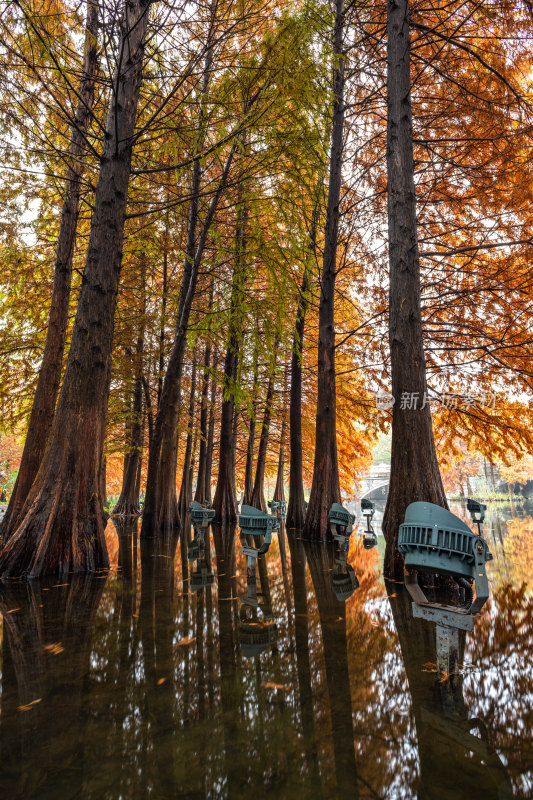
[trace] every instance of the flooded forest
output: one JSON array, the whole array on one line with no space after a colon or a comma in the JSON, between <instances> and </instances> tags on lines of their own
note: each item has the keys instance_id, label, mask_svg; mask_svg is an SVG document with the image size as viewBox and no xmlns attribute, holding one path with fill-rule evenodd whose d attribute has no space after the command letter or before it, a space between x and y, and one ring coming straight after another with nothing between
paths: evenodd
<instances>
[{"instance_id":1,"label":"flooded forest","mask_svg":"<svg viewBox=\"0 0 533 800\"><path fill-rule=\"evenodd\" d=\"M533 284L529 264L533 250L533 8L528 0L389 0L375 4L351 0L3 0L0 11L0 797L24 800L121 800L258 797L452 800L533 799Z\"/></svg>"}]
</instances>

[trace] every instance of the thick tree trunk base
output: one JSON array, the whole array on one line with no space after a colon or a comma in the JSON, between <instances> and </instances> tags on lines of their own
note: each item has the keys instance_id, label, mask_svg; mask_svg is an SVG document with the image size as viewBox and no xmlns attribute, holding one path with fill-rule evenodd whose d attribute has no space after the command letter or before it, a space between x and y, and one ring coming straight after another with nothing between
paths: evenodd
<instances>
[{"instance_id":1,"label":"thick tree trunk base","mask_svg":"<svg viewBox=\"0 0 533 800\"><path fill-rule=\"evenodd\" d=\"M386 548L384 562L384 574L388 577L398 580L403 578L404 569L402 556L397 549L399 526L403 523L407 507L410 503L419 501L428 502L447 508L447 501L441 478L433 439L431 417L428 409L418 411L395 409L393 420L393 437L391 455L391 472L389 490L382 526L386 541Z\"/></svg>"},{"instance_id":2,"label":"thick tree trunk base","mask_svg":"<svg viewBox=\"0 0 533 800\"><path fill-rule=\"evenodd\" d=\"M12 577L35 578L48 574L64 575L75 572L88 572L110 568L104 532L105 527L99 488L99 438L86 418L77 426L79 435L65 437L62 447L48 452L21 515L20 523L0 552L0 578ZM63 429L73 431L76 427L66 424Z\"/></svg>"},{"instance_id":3,"label":"thick tree trunk base","mask_svg":"<svg viewBox=\"0 0 533 800\"><path fill-rule=\"evenodd\" d=\"M328 515L331 506L334 502L341 503L337 468L329 467L322 462L321 468L324 480L320 481L314 476L313 483L303 530L303 535L305 539L326 541L331 538ZM336 448L336 441L333 446Z\"/></svg>"},{"instance_id":4,"label":"thick tree trunk base","mask_svg":"<svg viewBox=\"0 0 533 800\"><path fill-rule=\"evenodd\" d=\"M306 513L303 492L300 498L290 493L286 519L286 528L288 529L302 530L305 524Z\"/></svg>"},{"instance_id":5,"label":"thick tree trunk base","mask_svg":"<svg viewBox=\"0 0 533 800\"><path fill-rule=\"evenodd\" d=\"M235 494L230 481L224 481L224 483L217 484L213 505L215 512L215 517L218 522L227 522L231 523L237 521L237 510L235 500Z\"/></svg>"}]
</instances>

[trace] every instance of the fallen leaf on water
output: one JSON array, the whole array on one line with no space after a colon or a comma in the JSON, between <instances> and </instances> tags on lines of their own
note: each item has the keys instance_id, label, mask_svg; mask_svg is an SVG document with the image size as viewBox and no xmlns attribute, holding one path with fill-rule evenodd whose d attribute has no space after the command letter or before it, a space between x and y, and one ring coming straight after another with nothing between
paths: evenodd
<instances>
[{"instance_id":1,"label":"fallen leaf on water","mask_svg":"<svg viewBox=\"0 0 533 800\"><path fill-rule=\"evenodd\" d=\"M139 615L137 614L132 614L132 617L138 618Z\"/></svg>"},{"instance_id":2,"label":"fallen leaf on water","mask_svg":"<svg viewBox=\"0 0 533 800\"><path fill-rule=\"evenodd\" d=\"M239 596L230 596L224 598L218 597L219 601L224 601L235 600L239 599Z\"/></svg>"},{"instance_id":3,"label":"fallen leaf on water","mask_svg":"<svg viewBox=\"0 0 533 800\"><path fill-rule=\"evenodd\" d=\"M398 595L398 593L393 593L388 596L390 597L397 597Z\"/></svg>"},{"instance_id":4,"label":"fallen leaf on water","mask_svg":"<svg viewBox=\"0 0 533 800\"><path fill-rule=\"evenodd\" d=\"M52 588L57 588L71 585L68 583L60 583L62 584L57 584L52 586Z\"/></svg>"},{"instance_id":5,"label":"fallen leaf on water","mask_svg":"<svg viewBox=\"0 0 533 800\"><path fill-rule=\"evenodd\" d=\"M157 681L158 685L159 685L163 684L166 680L166 678L161 678Z\"/></svg>"},{"instance_id":6,"label":"fallen leaf on water","mask_svg":"<svg viewBox=\"0 0 533 800\"><path fill-rule=\"evenodd\" d=\"M10 614L20 610L20 607L16 608L14 608L8 611L9 612L6 612Z\"/></svg>"},{"instance_id":7,"label":"fallen leaf on water","mask_svg":"<svg viewBox=\"0 0 533 800\"><path fill-rule=\"evenodd\" d=\"M176 646L182 646L190 644L195 641L195 637L185 637L176 643Z\"/></svg>"},{"instance_id":8,"label":"fallen leaf on water","mask_svg":"<svg viewBox=\"0 0 533 800\"><path fill-rule=\"evenodd\" d=\"M288 691L290 690L290 686L285 685L272 682L265 682L261 684L264 688L273 689L278 689L284 691Z\"/></svg>"},{"instance_id":9,"label":"fallen leaf on water","mask_svg":"<svg viewBox=\"0 0 533 800\"><path fill-rule=\"evenodd\" d=\"M58 643L52 643L44 646L43 649L48 652L49 652L54 655L56 655L64 651L64 647L62 646L61 642L56 642Z\"/></svg>"},{"instance_id":10,"label":"fallen leaf on water","mask_svg":"<svg viewBox=\"0 0 533 800\"><path fill-rule=\"evenodd\" d=\"M25 705L18 706L18 710L21 711L26 711L30 710L37 704L41 702L41 698L34 700L29 703Z\"/></svg>"}]
</instances>

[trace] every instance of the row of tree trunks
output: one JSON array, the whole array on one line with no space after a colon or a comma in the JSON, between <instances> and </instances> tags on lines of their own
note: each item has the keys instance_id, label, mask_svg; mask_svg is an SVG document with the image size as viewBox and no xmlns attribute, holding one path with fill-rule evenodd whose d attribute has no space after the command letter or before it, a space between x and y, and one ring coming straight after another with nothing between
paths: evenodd
<instances>
[{"instance_id":1,"label":"row of tree trunks","mask_svg":"<svg viewBox=\"0 0 533 800\"><path fill-rule=\"evenodd\" d=\"M0 538L6 540L15 527L26 498L39 469L52 425L61 376L68 318L72 269L80 198L82 185L82 165L86 149L86 137L92 115L95 81L98 63L97 33L98 29L98 0L87 0L83 70L72 128L62 210L56 249L53 287L48 320L47 333L23 452L18 474L0 530Z\"/></svg>"},{"instance_id":2,"label":"row of tree trunks","mask_svg":"<svg viewBox=\"0 0 533 800\"><path fill-rule=\"evenodd\" d=\"M191 196L187 232L187 239L178 307L177 323L173 347L162 384L160 379L158 410L154 427L154 436L150 446L145 504L141 537L153 537L161 530L170 530L179 523L179 511L176 490L176 478L178 447L178 428L183 361L186 345L186 336L189 317L195 293L199 267L207 239L209 227L213 219L220 196L220 186L212 199L201 232L197 238L202 171L200 154L205 136L206 120L206 98L210 80L213 56L211 32L209 28L200 90L197 129L191 179ZM162 336L164 336L164 306L162 325ZM162 362L160 356L160 377L162 373Z\"/></svg>"},{"instance_id":3,"label":"row of tree trunks","mask_svg":"<svg viewBox=\"0 0 533 800\"><path fill-rule=\"evenodd\" d=\"M247 209L243 194L242 180L238 187L238 199L235 242L235 253L231 297L227 347L224 368L219 447L219 460L217 482L213 504L217 520L232 522L237 519L237 506L235 474L236 429L238 422L236 415L235 390L239 369L240 345L242 337L242 312L244 289L246 277L246 233ZM243 153L246 149L246 129L240 136L240 145Z\"/></svg>"},{"instance_id":4,"label":"row of tree trunks","mask_svg":"<svg viewBox=\"0 0 533 800\"><path fill-rule=\"evenodd\" d=\"M52 428L42 462L12 535L0 553L0 575L37 577L42 574L90 571L108 566L99 475L101 466L110 380L115 310L121 269L124 225L131 165L132 147L141 81L150 0L132 0L125 7L118 63L97 184L85 267L67 365Z\"/></svg>"},{"instance_id":5,"label":"row of tree trunks","mask_svg":"<svg viewBox=\"0 0 533 800\"><path fill-rule=\"evenodd\" d=\"M182 369L187 337L188 323L198 279L198 273L210 229L222 194L226 186L235 150L235 144L233 144L226 158L219 184L211 200L191 264L190 253L186 256L179 303L179 320L176 334L166 371L149 454L146 491L141 538L149 538L157 535L161 531L174 528L178 521L178 506L176 494L177 432Z\"/></svg>"}]
</instances>

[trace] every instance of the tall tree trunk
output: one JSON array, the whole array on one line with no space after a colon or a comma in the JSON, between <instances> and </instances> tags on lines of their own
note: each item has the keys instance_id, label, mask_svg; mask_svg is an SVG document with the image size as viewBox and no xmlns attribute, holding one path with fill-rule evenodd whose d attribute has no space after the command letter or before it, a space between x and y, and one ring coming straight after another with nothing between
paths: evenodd
<instances>
[{"instance_id":1,"label":"tall tree trunk","mask_svg":"<svg viewBox=\"0 0 533 800\"><path fill-rule=\"evenodd\" d=\"M143 331L137 341L135 365L135 378L132 407L132 421L130 425L129 448L124 459L124 467L121 494L112 513L116 515L130 516L139 514L140 510L139 499L139 477L141 457L143 427L142 423L143 403L142 371L143 365L142 361L144 344L143 337Z\"/></svg>"},{"instance_id":2,"label":"tall tree trunk","mask_svg":"<svg viewBox=\"0 0 533 800\"><path fill-rule=\"evenodd\" d=\"M212 500L212 488L211 484L212 474L212 464L214 444L215 411L216 389L217 387L216 372L218 365L218 345L215 348L213 363L213 374L211 383L210 404L209 420L207 442L206 472L205 485L205 502L211 504Z\"/></svg>"},{"instance_id":3,"label":"tall tree trunk","mask_svg":"<svg viewBox=\"0 0 533 800\"><path fill-rule=\"evenodd\" d=\"M163 255L163 277L160 326L159 343L158 389L157 393L158 407L160 402L163 382L164 364L164 353L165 335L166 317L167 295L168 273L168 213L165 224L165 247Z\"/></svg>"},{"instance_id":4,"label":"tall tree trunk","mask_svg":"<svg viewBox=\"0 0 533 800\"><path fill-rule=\"evenodd\" d=\"M239 409L235 401L234 408L232 430L232 471L234 476L236 476L236 459L238 435L239 419ZM236 507L238 503L236 480L234 481L235 501ZM237 381L238 383L239 369L239 365L237 365Z\"/></svg>"},{"instance_id":5,"label":"tall tree trunk","mask_svg":"<svg viewBox=\"0 0 533 800\"><path fill-rule=\"evenodd\" d=\"M191 378L191 387L188 414L188 425L186 446L179 499L179 511L182 518L187 513L192 500L192 493L191 470L193 451L193 435L196 383L196 350L193 353L193 362Z\"/></svg>"},{"instance_id":6,"label":"tall tree trunk","mask_svg":"<svg viewBox=\"0 0 533 800\"><path fill-rule=\"evenodd\" d=\"M287 422L287 366L285 370L283 393L282 420L280 436L280 444L277 476L273 499L276 501L285 501L284 484L285 443Z\"/></svg>"},{"instance_id":7,"label":"tall tree trunk","mask_svg":"<svg viewBox=\"0 0 533 800\"><path fill-rule=\"evenodd\" d=\"M257 346L254 349L254 366L252 396L252 405L250 417L248 441L247 444L247 453L245 471L245 482L243 503L250 506L253 493L253 463L255 438L256 420L258 401L258 355Z\"/></svg>"},{"instance_id":8,"label":"tall tree trunk","mask_svg":"<svg viewBox=\"0 0 533 800\"><path fill-rule=\"evenodd\" d=\"M213 52L209 33L200 94L200 103L191 179L191 196L187 234L187 241L179 300L176 333L161 391L154 431L154 436L149 454L147 484L141 538L152 537L160 531L173 529L179 521L178 499L176 493L176 476L178 445L178 426L182 369L188 321L196 289L199 267L207 240L208 233L224 186L228 175L233 155L233 147L223 170L221 182L211 201L203 227L197 240L202 169L200 155L205 133L205 106L211 71Z\"/></svg>"},{"instance_id":9,"label":"tall tree trunk","mask_svg":"<svg viewBox=\"0 0 533 800\"><path fill-rule=\"evenodd\" d=\"M427 501L448 508L436 456L430 410L427 400L426 370L422 327L420 290L420 268L417 231L412 122L410 94L410 49L408 0L388 0L387 10L388 116L387 139L389 260L390 272L389 319L389 339L391 359L393 407L390 485L383 522L386 545L384 568L386 574L400 578L403 574L403 560L397 550L398 527L403 521L407 506L413 501ZM416 409L401 401L407 396L418 400Z\"/></svg>"},{"instance_id":10,"label":"tall tree trunk","mask_svg":"<svg viewBox=\"0 0 533 800\"><path fill-rule=\"evenodd\" d=\"M37 577L42 574L84 571L107 567L108 559L104 533L99 475L111 370L114 318L122 258L122 245L134 131L142 76L142 66L150 0L133 0L125 6L118 72L115 78L97 187L85 268L67 366L52 429L40 468L21 513L16 529L0 553L0 575Z\"/></svg>"},{"instance_id":11,"label":"tall tree trunk","mask_svg":"<svg viewBox=\"0 0 533 800\"><path fill-rule=\"evenodd\" d=\"M209 372L211 356L211 348L210 341L206 340L204 355L204 360L202 382L200 419L200 439L199 458L196 489L194 499L196 502L205 503L206 499L207 490L206 486L208 477L207 474L207 448L208 426L208 401L209 379Z\"/></svg>"},{"instance_id":12,"label":"tall tree trunk","mask_svg":"<svg viewBox=\"0 0 533 800\"><path fill-rule=\"evenodd\" d=\"M200 417L200 442L197 481L196 489L194 499L196 502L205 503L207 492L207 479L208 413L209 375L211 363L211 342L210 338L211 322L211 316L213 307L214 291L214 278L212 278L210 283L208 303L208 320L204 356L204 360L202 380L201 402Z\"/></svg>"},{"instance_id":13,"label":"tall tree trunk","mask_svg":"<svg viewBox=\"0 0 533 800\"><path fill-rule=\"evenodd\" d=\"M228 339L224 371L224 391L221 414L219 454L219 465L216 490L213 504L218 521L234 521L237 517L235 474L235 455L236 439L234 430L235 418L235 386L238 374L240 341L242 334L242 311L244 288L246 273L245 246L245 228L247 215L246 206L242 198L242 185L240 182L235 243L235 256L232 285ZM240 143L243 149L247 146L245 132L241 136Z\"/></svg>"},{"instance_id":14,"label":"tall tree trunk","mask_svg":"<svg viewBox=\"0 0 533 800\"><path fill-rule=\"evenodd\" d=\"M304 527L306 513L303 480L302 423L302 379L303 347L306 315L309 304L310 275L312 262L316 260L316 241L319 213L319 202L318 195L310 227L308 255L305 263L297 309L291 359L291 383L289 408L290 446L289 495L286 523L287 527L300 529Z\"/></svg>"},{"instance_id":15,"label":"tall tree trunk","mask_svg":"<svg viewBox=\"0 0 533 800\"><path fill-rule=\"evenodd\" d=\"M280 445L277 476L273 499L277 501L285 501L284 484L284 466L285 460L284 447L284 443L286 432L286 420L284 416L282 423L280 442Z\"/></svg>"},{"instance_id":16,"label":"tall tree trunk","mask_svg":"<svg viewBox=\"0 0 533 800\"><path fill-rule=\"evenodd\" d=\"M23 452L19 470L10 500L0 528L0 538L6 540L14 529L29 491L39 469L52 425L61 376L68 318L72 267L81 190L82 166L87 132L91 119L98 59L97 54L98 0L87 0L83 71L72 128L69 155L60 225L56 247L53 288L49 313L46 339Z\"/></svg>"},{"instance_id":17,"label":"tall tree trunk","mask_svg":"<svg viewBox=\"0 0 533 800\"><path fill-rule=\"evenodd\" d=\"M275 363L274 361L269 379L265 403L265 407L262 424L254 484L251 505L254 507L266 512L267 508L264 495L264 482L268 444L270 423L274 393ZM276 340L274 348L274 354L276 354L278 347L278 341Z\"/></svg>"},{"instance_id":18,"label":"tall tree trunk","mask_svg":"<svg viewBox=\"0 0 533 800\"><path fill-rule=\"evenodd\" d=\"M184 273L180 294L177 331L164 378L161 400L156 417L149 455L146 491L141 538L149 538L161 531L174 527L178 520L178 512L175 483L176 463L176 445L175 430L177 426L183 357L186 345L188 321L196 289L199 268L209 233L219 201L227 182L235 149L234 143L227 157L217 189L212 199L201 231L192 263L188 254L185 260Z\"/></svg>"},{"instance_id":19,"label":"tall tree trunk","mask_svg":"<svg viewBox=\"0 0 533 800\"><path fill-rule=\"evenodd\" d=\"M226 353L224 368L224 392L222 402L219 447L219 458L217 484L213 503L217 520L230 521L236 521L237 513L235 498L235 479L233 453L233 422L235 405L234 396L234 389L237 371L238 351L238 339L232 325L230 325L230 337ZM236 284L238 271L236 266L234 273L234 291Z\"/></svg>"},{"instance_id":20,"label":"tall tree trunk","mask_svg":"<svg viewBox=\"0 0 533 800\"><path fill-rule=\"evenodd\" d=\"M336 394L334 302L341 180L343 152L345 61L343 37L344 33L344 0L336 0L334 32L333 111L327 211L319 312L318 371L315 452L313 479L304 531L308 538L326 538L328 531L328 512L333 502L340 502L340 490L336 435Z\"/></svg>"},{"instance_id":21,"label":"tall tree trunk","mask_svg":"<svg viewBox=\"0 0 533 800\"><path fill-rule=\"evenodd\" d=\"M303 343L305 327L305 318L308 306L309 274L306 264L301 286L296 319L291 358L291 380L289 413L290 429L290 458L289 481L289 498L286 522L287 527L301 529L305 521L305 499L303 481L302 420L302 373Z\"/></svg>"}]
</instances>

